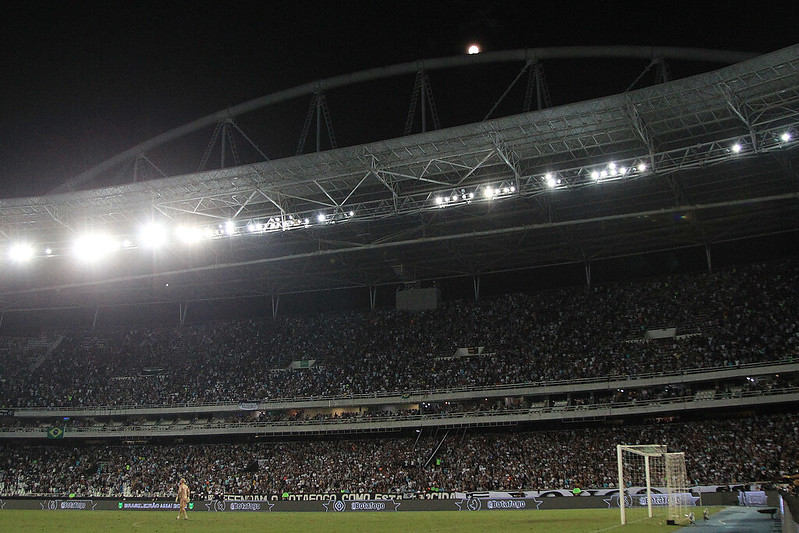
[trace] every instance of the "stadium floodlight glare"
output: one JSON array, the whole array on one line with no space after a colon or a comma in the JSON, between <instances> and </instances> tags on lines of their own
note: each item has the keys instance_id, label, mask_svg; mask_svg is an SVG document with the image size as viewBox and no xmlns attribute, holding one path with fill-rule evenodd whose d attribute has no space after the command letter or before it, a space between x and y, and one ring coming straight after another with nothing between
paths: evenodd
<instances>
[{"instance_id":1,"label":"stadium floodlight glare","mask_svg":"<svg viewBox=\"0 0 799 533\"><path fill-rule=\"evenodd\" d=\"M637 167L638 172L642 173L646 171L647 170L647 166L645 163L641 162Z\"/></svg>"},{"instance_id":2,"label":"stadium floodlight glare","mask_svg":"<svg viewBox=\"0 0 799 533\"><path fill-rule=\"evenodd\" d=\"M141 246L146 248L155 249L160 247L166 243L167 239L167 233L161 225L156 223L151 223L142 227L139 232L139 241Z\"/></svg>"},{"instance_id":3,"label":"stadium floodlight glare","mask_svg":"<svg viewBox=\"0 0 799 533\"><path fill-rule=\"evenodd\" d=\"M11 260L17 263L24 263L30 261L34 257L35 253L33 246L27 243L19 242L11 245L9 249L9 256Z\"/></svg>"},{"instance_id":4,"label":"stadium floodlight glare","mask_svg":"<svg viewBox=\"0 0 799 533\"><path fill-rule=\"evenodd\" d=\"M780 137L781 141L784 142L789 142L792 138L792 137L790 132L784 132Z\"/></svg>"},{"instance_id":5,"label":"stadium floodlight glare","mask_svg":"<svg viewBox=\"0 0 799 533\"><path fill-rule=\"evenodd\" d=\"M176 235L179 240L185 244L192 244L197 242L203 239L203 232L200 228L185 226L179 226L176 230Z\"/></svg>"},{"instance_id":6,"label":"stadium floodlight glare","mask_svg":"<svg viewBox=\"0 0 799 533\"><path fill-rule=\"evenodd\" d=\"M100 233L90 233L79 237L75 242L73 250L76 257L81 260L91 262L101 259L120 248L120 243L109 235Z\"/></svg>"},{"instance_id":7,"label":"stadium floodlight glare","mask_svg":"<svg viewBox=\"0 0 799 533\"><path fill-rule=\"evenodd\" d=\"M545 176L545 180L546 184L549 188L555 188L557 184L557 182L553 175L551 173L547 173Z\"/></svg>"},{"instance_id":8,"label":"stadium floodlight glare","mask_svg":"<svg viewBox=\"0 0 799 533\"><path fill-rule=\"evenodd\" d=\"M53 253L52 249L48 247L44 251L45 255L49 257L53 255Z\"/></svg>"},{"instance_id":9,"label":"stadium floodlight glare","mask_svg":"<svg viewBox=\"0 0 799 533\"><path fill-rule=\"evenodd\" d=\"M736 144L732 145L731 149L733 153L740 153L742 150L742 145L739 143L734 143Z\"/></svg>"},{"instance_id":10,"label":"stadium floodlight glare","mask_svg":"<svg viewBox=\"0 0 799 533\"><path fill-rule=\"evenodd\" d=\"M236 232L236 226L235 222L229 220L225 222L224 229L225 234L230 235L234 235Z\"/></svg>"},{"instance_id":11,"label":"stadium floodlight glare","mask_svg":"<svg viewBox=\"0 0 799 533\"><path fill-rule=\"evenodd\" d=\"M324 213L320 213L317 217L317 221L320 223L324 223L326 220L326 216Z\"/></svg>"},{"instance_id":12,"label":"stadium floodlight glare","mask_svg":"<svg viewBox=\"0 0 799 533\"><path fill-rule=\"evenodd\" d=\"M480 48L477 44L473 44L469 46L467 51L469 55L472 55L480 53Z\"/></svg>"}]
</instances>

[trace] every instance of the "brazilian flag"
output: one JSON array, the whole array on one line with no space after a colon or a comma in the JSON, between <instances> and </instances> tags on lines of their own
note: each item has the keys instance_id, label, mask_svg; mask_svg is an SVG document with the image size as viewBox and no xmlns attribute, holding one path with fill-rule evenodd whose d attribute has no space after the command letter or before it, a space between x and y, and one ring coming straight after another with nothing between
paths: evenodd
<instances>
[{"instance_id":1,"label":"brazilian flag","mask_svg":"<svg viewBox=\"0 0 799 533\"><path fill-rule=\"evenodd\" d=\"M60 439L64 437L64 433L65 431L63 427L47 427L47 439Z\"/></svg>"}]
</instances>

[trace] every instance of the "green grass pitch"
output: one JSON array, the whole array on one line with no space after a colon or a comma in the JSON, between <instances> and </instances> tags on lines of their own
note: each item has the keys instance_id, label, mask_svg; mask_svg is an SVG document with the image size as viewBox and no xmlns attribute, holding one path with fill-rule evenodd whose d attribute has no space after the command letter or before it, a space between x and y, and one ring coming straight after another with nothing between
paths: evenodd
<instances>
[{"instance_id":1,"label":"green grass pitch","mask_svg":"<svg viewBox=\"0 0 799 533\"><path fill-rule=\"evenodd\" d=\"M477 512L451 511L379 513L263 512L252 513L238 512L190 512L188 520L176 520L176 513L164 511L34 511L0 510L0 532L27 532L74 531L90 533L129 532L211 532L278 531L282 533L325 532L329 533L362 532L385 532L389 533L432 532L484 533L490 531L537 533L553 532L562 533L584 533L614 531L629 533L647 533L675 531L675 526L666 526L664 517L646 518L646 509L628 509L626 527L619 526L619 510L585 510L501 511Z\"/></svg>"}]
</instances>

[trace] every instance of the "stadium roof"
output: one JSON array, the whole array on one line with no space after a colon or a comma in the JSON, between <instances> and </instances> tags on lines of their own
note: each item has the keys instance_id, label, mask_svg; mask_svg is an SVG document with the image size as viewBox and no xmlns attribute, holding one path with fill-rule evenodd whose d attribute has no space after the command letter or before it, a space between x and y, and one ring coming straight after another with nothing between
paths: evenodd
<instances>
[{"instance_id":1,"label":"stadium roof","mask_svg":"<svg viewBox=\"0 0 799 533\"><path fill-rule=\"evenodd\" d=\"M603 98L357 146L113 187L0 201L0 229L6 240L46 242L53 255L22 266L3 262L0 283L0 306L13 310L279 294L382 285L595 260L782 233L799 229L799 178L797 168L799 129L799 44L708 73ZM82 231L100 227L136 241L135 228L153 219L175 225L203 226L215 236L209 243L145 253L139 246L120 251L101 267L78 266L65 258L70 239Z\"/></svg>"}]
</instances>

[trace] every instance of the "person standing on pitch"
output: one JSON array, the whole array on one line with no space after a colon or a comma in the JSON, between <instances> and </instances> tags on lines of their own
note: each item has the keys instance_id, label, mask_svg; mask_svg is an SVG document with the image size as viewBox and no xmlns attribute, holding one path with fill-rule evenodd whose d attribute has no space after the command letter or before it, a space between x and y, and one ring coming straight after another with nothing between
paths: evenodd
<instances>
[{"instance_id":1,"label":"person standing on pitch","mask_svg":"<svg viewBox=\"0 0 799 533\"><path fill-rule=\"evenodd\" d=\"M181 478L179 484L178 490L176 498L176 502L179 502L180 507L179 512L177 519L180 519L181 515L188 521L187 510L187 506L190 499L190 493L189 488L184 478Z\"/></svg>"}]
</instances>

